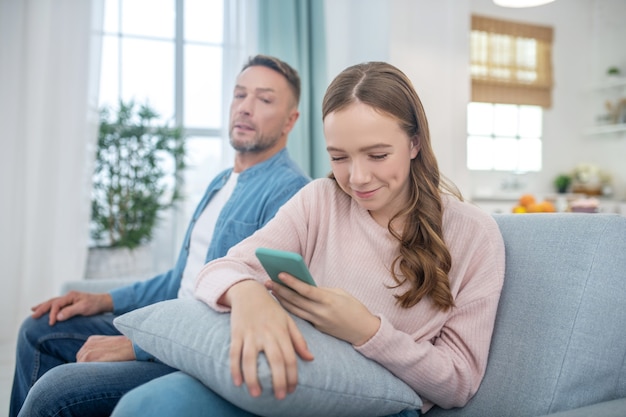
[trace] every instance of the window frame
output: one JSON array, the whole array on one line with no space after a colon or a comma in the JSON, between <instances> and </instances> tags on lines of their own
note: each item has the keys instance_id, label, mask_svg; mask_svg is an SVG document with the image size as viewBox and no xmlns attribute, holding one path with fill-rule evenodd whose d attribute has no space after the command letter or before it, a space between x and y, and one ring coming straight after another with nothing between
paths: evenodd
<instances>
[{"instance_id":1,"label":"window frame","mask_svg":"<svg viewBox=\"0 0 626 417\"><path fill-rule=\"evenodd\" d=\"M541 107L537 106L497 103L472 102L468 104L467 139L466 145L467 149L466 160L467 169L471 171L506 172L524 173L529 172L541 172L543 165L543 139L541 126L543 117L543 111ZM471 130L470 115L476 111L469 108L476 105L491 106L490 114L491 124L491 129L485 129L479 132ZM511 106L510 109L515 111L516 126L508 132L499 131L496 123L497 117L496 106ZM534 120L541 128L534 134L523 134L522 112L528 107L541 112L539 116L541 120ZM481 154L480 150L469 143L480 139L490 141L491 161L489 168L484 164L471 161L475 154ZM496 143L501 139L515 141L516 151L498 155L498 149L505 143ZM537 142L535 150L539 155L534 159L521 160L522 150L531 147L533 141ZM506 167L498 166L498 163L502 164L516 157L516 162Z\"/></svg>"},{"instance_id":2,"label":"window frame","mask_svg":"<svg viewBox=\"0 0 626 417\"><path fill-rule=\"evenodd\" d=\"M174 78L173 111L173 115L161 115L162 119L172 116L174 125L183 129L183 136L222 137L224 130L224 122L226 118L222 116L219 127L193 127L184 125L185 111L184 95L185 91L185 45L190 44L196 44L218 46L223 49L222 56L227 56L226 50L229 46L224 38L220 44L201 42L193 40L187 41L184 36L184 0L174 0L175 11L174 40L156 36L141 35L124 33L119 22L123 18L121 4L126 0L110 0L118 3L118 13L117 32L108 32L103 27L102 38L109 37L117 38L118 45L117 70L117 90L116 94L118 98L122 97L123 76L122 71L122 39L136 39L152 41L168 41L173 43L174 51L174 68L173 72ZM227 12L226 1L222 0L225 16ZM221 98L220 102L223 108L224 102ZM224 64L221 69L223 78ZM99 99L99 106L103 104ZM107 103L113 105L118 103Z\"/></svg>"},{"instance_id":3,"label":"window frame","mask_svg":"<svg viewBox=\"0 0 626 417\"><path fill-rule=\"evenodd\" d=\"M546 26L534 25L475 15L472 15L471 26L470 49L471 98L467 108L468 117L466 129L466 166L469 171L507 172L541 172L543 165L543 109L551 106L551 93L553 85L552 64L552 52L553 28ZM495 125L488 134L475 135L470 130L470 118L473 112L469 108L476 103L484 103L492 106L505 105L514 105L517 113L517 124L514 135L500 135L495 130ZM538 106L540 110L539 128L536 135L529 137L520 134L520 124L519 120L522 106ZM522 149L533 141L539 141L535 146L538 157L534 160L521 161ZM496 156L497 150L504 144L496 142L499 138L516 141L517 150ZM487 168L486 158L483 164L479 163L480 154L486 150L492 154L490 168ZM498 167L498 162L516 159L508 168ZM491 145L486 141L482 148L477 144L480 138L490 139ZM476 143L473 147L471 141Z\"/></svg>"}]
</instances>

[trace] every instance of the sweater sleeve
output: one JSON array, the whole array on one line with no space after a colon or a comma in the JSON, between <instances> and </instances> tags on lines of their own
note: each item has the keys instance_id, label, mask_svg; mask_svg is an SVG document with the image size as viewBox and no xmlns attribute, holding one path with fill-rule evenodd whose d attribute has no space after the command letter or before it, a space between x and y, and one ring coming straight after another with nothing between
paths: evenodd
<instances>
[{"instance_id":1,"label":"sweater sleeve","mask_svg":"<svg viewBox=\"0 0 626 417\"><path fill-rule=\"evenodd\" d=\"M266 247L293 252L302 253L307 234L307 227L303 217L302 207L307 207L307 185L302 190L281 207L274 218L269 221L264 227L258 230L252 235L230 249L225 257L210 262L201 269L196 280L195 297L204 302L217 311L226 312L230 310L217 302L230 287L243 280L252 279L262 283L269 278L254 253L257 247Z\"/></svg>"}]
</instances>

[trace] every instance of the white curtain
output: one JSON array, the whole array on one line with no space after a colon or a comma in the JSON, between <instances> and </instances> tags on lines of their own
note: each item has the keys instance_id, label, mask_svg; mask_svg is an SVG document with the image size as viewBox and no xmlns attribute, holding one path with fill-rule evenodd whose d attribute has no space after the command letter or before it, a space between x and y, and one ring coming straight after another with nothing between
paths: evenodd
<instances>
[{"instance_id":1,"label":"white curtain","mask_svg":"<svg viewBox=\"0 0 626 417\"><path fill-rule=\"evenodd\" d=\"M98 125L97 102L100 50L100 34L103 6L102 0L0 0L0 208L0 263L2 267L0 299L0 338L13 340L19 322L30 313L31 306L57 294L63 282L82 278L87 251L88 227L90 212L89 195L93 154Z\"/></svg>"},{"instance_id":2,"label":"white curtain","mask_svg":"<svg viewBox=\"0 0 626 417\"><path fill-rule=\"evenodd\" d=\"M256 2L245 0L225 0L224 5L224 52L222 72L223 76L222 97L223 118L222 123L223 128L224 152L221 159L224 167L231 167L233 163L234 151L230 145L228 128L230 115L229 111L232 99L232 94L237 77L249 57L258 54L256 42L257 34L257 13Z\"/></svg>"}]
</instances>

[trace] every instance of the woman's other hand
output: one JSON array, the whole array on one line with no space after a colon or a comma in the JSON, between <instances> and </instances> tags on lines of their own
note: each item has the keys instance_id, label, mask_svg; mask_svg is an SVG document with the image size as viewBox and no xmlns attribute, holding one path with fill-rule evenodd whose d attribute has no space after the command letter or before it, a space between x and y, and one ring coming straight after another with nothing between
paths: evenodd
<instances>
[{"instance_id":1,"label":"woman's other hand","mask_svg":"<svg viewBox=\"0 0 626 417\"><path fill-rule=\"evenodd\" d=\"M274 300L263 286L254 280L241 281L229 289L223 298L223 302L231 307L231 333L230 366L234 384L239 387L244 381L252 397L260 396L262 388L258 382L257 367L258 356L262 351L265 355L272 373L272 381L275 398L282 399L297 388L297 354L304 360L313 360L313 356L307 347L306 342L293 320L279 304Z\"/></svg>"}]
</instances>

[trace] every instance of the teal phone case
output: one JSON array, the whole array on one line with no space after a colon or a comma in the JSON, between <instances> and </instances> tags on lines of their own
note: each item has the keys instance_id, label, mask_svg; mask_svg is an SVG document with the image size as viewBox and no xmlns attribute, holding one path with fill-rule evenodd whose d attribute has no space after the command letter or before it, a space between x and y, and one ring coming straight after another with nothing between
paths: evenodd
<instances>
[{"instance_id":1,"label":"teal phone case","mask_svg":"<svg viewBox=\"0 0 626 417\"><path fill-rule=\"evenodd\" d=\"M291 252L267 248L257 248L255 254L272 280L283 285L285 285L278 277L279 272L286 272L306 283L313 286L317 286L300 254Z\"/></svg>"}]
</instances>

